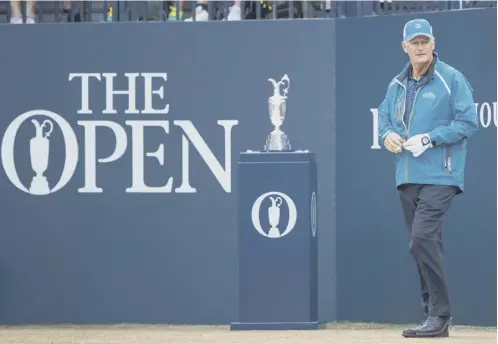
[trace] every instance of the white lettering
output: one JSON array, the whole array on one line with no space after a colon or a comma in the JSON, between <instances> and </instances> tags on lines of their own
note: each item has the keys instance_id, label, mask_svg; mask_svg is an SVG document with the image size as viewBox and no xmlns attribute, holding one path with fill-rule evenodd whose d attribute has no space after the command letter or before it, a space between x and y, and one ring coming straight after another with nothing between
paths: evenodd
<instances>
[{"instance_id":1,"label":"white lettering","mask_svg":"<svg viewBox=\"0 0 498 344\"><path fill-rule=\"evenodd\" d=\"M127 144L127 138L126 133L120 125L114 122L108 121L78 121L77 124L84 127L85 135L85 183L84 187L78 189L79 192L84 193L99 193L104 192L102 188L97 187L96 182L97 181L96 174L97 159L96 158L96 127L106 127L111 129L115 135L116 141L114 152L108 158L99 158L98 163L106 163L115 161L121 157L126 150Z\"/></svg>"},{"instance_id":2,"label":"white lettering","mask_svg":"<svg viewBox=\"0 0 498 344\"><path fill-rule=\"evenodd\" d=\"M479 114L481 125L484 128L488 128L491 123L492 119L491 107L490 107L489 103L486 102L482 104L480 109Z\"/></svg>"},{"instance_id":3,"label":"white lettering","mask_svg":"<svg viewBox=\"0 0 498 344\"><path fill-rule=\"evenodd\" d=\"M232 128L238 124L238 120L220 120L216 123L223 128L224 133L222 145L225 151L215 155L204 139L190 120L173 120L175 126L181 128L181 160L175 165L175 169L181 168L181 182L175 182L173 174L165 176L158 186L147 186L145 169L148 161L145 157L154 158L161 166L165 166L165 144L161 142L149 152L145 144L145 127L158 127L169 137L170 121L142 120L124 121L131 129L131 135L128 139L126 128L117 122L105 120L85 120L75 122L84 129L81 139L81 151L84 155L83 168L83 185L76 190L80 193L102 193L103 189L98 185L97 170L98 164L113 162L122 158L126 153L129 139L131 147L131 182L125 190L129 193L196 193L197 189L190 184L190 149L192 145L225 192L231 193L231 155ZM7 176L16 187L25 192L35 195L44 195L57 191L69 183L77 167L79 150L77 137L69 121L57 114L43 110L34 110L23 114L14 119L5 132L1 148L2 160ZM120 113L129 114L169 114L169 106L164 97L167 73L122 73L128 80L126 89L116 89L115 78L119 73L69 73L69 82L78 79L81 86L81 103L77 114L93 114L90 96L90 82L93 77L103 87L102 82L105 78L105 108L101 114L117 114L121 107L114 102L116 95L127 95L128 108ZM17 152L15 144L18 129L31 116L43 116L49 119L31 118L32 136L29 142L31 165L34 175L30 183L21 181L17 174L14 156ZM51 186L53 170L47 169L50 164L50 152L55 148L57 153L62 147L52 146L52 131L56 141L61 133L64 139L66 160L59 181ZM142 111L138 110L136 94L137 80L141 76L144 80L144 103ZM111 141L111 148L102 153L102 146L108 146ZM97 144L97 130L102 135ZM113 134L109 135L109 128ZM45 176L48 170L49 177Z\"/></svg>"},{"instance_id":4,"label":"white lettering","mask_svg":"<svg viewBox=\"0 0 498 344\"><path fill-rule=\"evenodd\" d=\"M162 109L154 109L152 106L152 95L158 95L162 100L164 97L164 90L163 86L156 90L152 90L152 78L160 78L167 82L167 73L142 73L144 80L144 109L141 114L169 114L169 103Z\"/></svg>"},{"instance_id":5,"label":"white lettering","mask_svg":"<svg viewBox=\"0 0 498 344\"><path fill-rule=\"evenodd\" d=\"M497 109L497 102L493 102L493 120L495 127L498 127Z\"/></svg>"},{"instance_id":6,"label":"white lettering","mask_svg":"<svg viewBox=\"0 0 498 344\"><path fill-rule=\"evenodd\" d=\"M114 90L114 78L118 75L115 73L102 73L102 75L106 81L106 108L101 112L104 114L117 114L117 112L114 108L114 95L128 95L128 108L123 112L126 114L140 114L139 110L137 110L136 105L136 78L141 74L137 73L126 73L124 74L128 81L128 90Z\"/></svg>"},{"instance_id":7,"label":"white lettering","mask_svg":"<svg viewBox=\"0 0 498 344\"><path fill-rule=\"evenodd\" d=\"M91 77L95 78L99 81L101 81L100 73L69 73L69 81L71 81L75 78L81 77L81 108L77 112L77 114L92 114L92 110L89 109L89 80Z\"/></svg>"},{"instance_id":8,"label":"white lettering","mask_svg":"<svg viewBox=\"0 0 498 344\"><path fill-rule=\"evenodd\" d=\"M478 103L474 103L475 108L478 116L480 125L484 128L489 128L493 123L496 128L498 126L497 109L497 101L489 103L488 102Z\"/></svg>"},{"instance_id":9,"label":"white lettering","mask_svg":"<svg viewBox=\"0 0 498 344\"><path fill-rule=\"evenodd\" d=\"M231 135L232 127L238 124L238 120L220 120L216 122L224 128L225 139L224 143L225 153L225 167L224 169L197 130L193 125L191 121L185 120L177 120L172 123L181 128L185 134L182 139L182 184L174 191L178 193L194 193L195 189L189 184L189 141L191 142L205 162L222 187L227 193L231 193Z\"/></svg>"},{"instance_id":10,"label":"white lettering","mask_svg":"<svg viewBox=\"0 0 498 344\"><path fill-rule=\"evenodd\" d=\"M132 160L133 164L132 171L132 186L126 189L126 192L133 193L171 193L172 190L173 178L169 177L167 182L164 186L158 187L150 187L145 184L144 177L144 126L155 127L161 127L167 135L169 132L169 121L126 121L125 123L132 128ZM145 155L149 157L153 157L158 161L161 166L164 165L164 145L160 144L158 148L155 152L147 152Z\"/></svg>"},{"instance_id":11,"label":"white lettering","mask_svg":"<svg viewBox=\"0 0 498 344\"><path fill-rule=\"evenodd\" d=\"M196 189L191 186L189 180L189 142L186 136L182 134L182 181L181 186L175 189L175 193L196 193Z\"/></svg>"},{"instance_id":12,"label":"white lettering","mask_svg":"<svg viewBox=\"0 0 498 344\"><path fill-rule=\"evenodd\" d=\"M497 126L498 128L498 119L496 113L496 102L493 102L493 122L496 128Z\"/></svg>"}]
</instances>

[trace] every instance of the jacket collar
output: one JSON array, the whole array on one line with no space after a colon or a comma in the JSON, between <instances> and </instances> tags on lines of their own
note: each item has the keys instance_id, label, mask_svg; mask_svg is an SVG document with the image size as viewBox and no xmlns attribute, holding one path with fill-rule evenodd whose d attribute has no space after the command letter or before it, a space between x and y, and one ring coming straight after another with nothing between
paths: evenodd
<instances>
[{"instance_id":1,"label":"jacket collar","mask_svg":"<svg viewBox=\"0 0 498 344\"><path fill-rule=\"evenodd\" d=\"M437 53L433 52L433 58L432 62L427 71L427 80L431 80L434 76L434 72L437 64L439 60L438 55ZM396 78L399 82L403 83L407 81L407 79L412 67L410 62L407 63L407 64L401 72L401 73L396 76Z\"/></svg>"}]
</instances>

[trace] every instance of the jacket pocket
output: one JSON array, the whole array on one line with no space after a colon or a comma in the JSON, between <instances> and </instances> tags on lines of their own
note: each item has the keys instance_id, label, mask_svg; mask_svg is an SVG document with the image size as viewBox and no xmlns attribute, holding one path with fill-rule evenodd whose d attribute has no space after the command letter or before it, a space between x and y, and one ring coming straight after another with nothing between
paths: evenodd
<instances>
[{"instance_id":1,"label":"jacket pocket","mask_svg":"<svg viewBox=\"0 0 498 344\"><path fill-rule=\"evenodd\" d=\"M400 122L402 117L402 105L400 100L398 100L395 105L396 111L396 121Z\"/></svg>"},{"instance_id":2,"label":"jacket pocket","mask_svg":"<svg viewBox=\"0 0 498 344\"><path fill-rule=\"evenodd\" d=\"M443 152L443 170L448 173L451 173L452 171L451 151L451 146L444 146L443 148L442 146Z\"/></svg>"}]
</instances>

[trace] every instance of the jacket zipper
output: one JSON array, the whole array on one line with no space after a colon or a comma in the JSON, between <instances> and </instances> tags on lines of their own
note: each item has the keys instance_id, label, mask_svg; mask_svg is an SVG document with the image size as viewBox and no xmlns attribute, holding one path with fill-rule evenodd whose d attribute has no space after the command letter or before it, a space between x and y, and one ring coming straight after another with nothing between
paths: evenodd
<instances>
[{"instance_id":1,"label":"jacket zipper","mask_svg":"<svg viewBox=\"0 0 498 344\"><path fill-rule=\"evenodd\" d=\"M415 105L417 97L419 93L419 91L424 87L422 86L417 89L413 102L412 107L408 120L408 136L409 134L409 130L411 122L411 119Z\"/></svg>"},{"instance_id":2,"label":"jacket zipper","mask_svg":"<svg viewBox=\"0 0 498 344\"><path fill-rule=\"evenodd\" d=\"M411 120L412 115L414 110L417 98L418 95L420 90L423 87L419 87L417 90L413 100L412 107L409 115L408 118L407 137L409 137L409 131ZM405 165L405 181L407 184L408 180L408 154L406 154ZM406 103L406 89L405 91L405 105Z\"/></svg>"},{"instance_id":3,"label":"jacket zipper","mask_svg":"<svg viewBox=\"0 0 498 344\"><path fill-rule=\"evenodd\" d=\"M403 106L403 110L401 116L401 121L406 130L407 136L408 139L408 132L409 134L408 128L404 121L404 116L406 109L407 91L406 87L401 82L396 79L396 82L402 86L404 90L405 94L405 98ZM413 110L413 107L412 108Z\"/></svg>"}]
</instances>

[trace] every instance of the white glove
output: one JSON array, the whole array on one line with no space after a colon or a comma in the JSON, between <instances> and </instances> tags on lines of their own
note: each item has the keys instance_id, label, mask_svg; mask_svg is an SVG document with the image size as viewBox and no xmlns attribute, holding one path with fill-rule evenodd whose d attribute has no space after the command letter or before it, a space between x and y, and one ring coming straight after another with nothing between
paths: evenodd
<instances>
[{"instance_id":1,"label":"white glove","mask_svg":"<svg viewBox=\"0 0 498 344\"><path fill-rule=\"evenodd\" d=\"M385 138L384 143L385 148L389 151L393 153L400 153L402 149L402 145L404 141L404 139L400 137L401 136L394 132L390 132Z\"/></svg>"},{"instance_id":2,"label":"white glove","mask_svg":"<svg viewBox=\"0 0 498 344\"><path fill-rule=\"evenodd\" d=\"M414 157L417 157L421 155L428 149L433 147L430 137L428 134L420 134L409 138L403 145L404 148L409 151L412 152Z\"/></svg>"}]
</instances>

